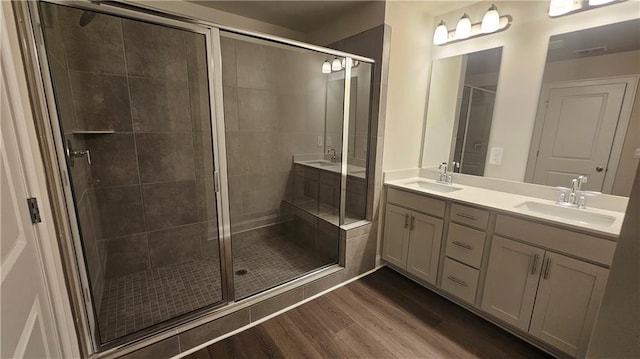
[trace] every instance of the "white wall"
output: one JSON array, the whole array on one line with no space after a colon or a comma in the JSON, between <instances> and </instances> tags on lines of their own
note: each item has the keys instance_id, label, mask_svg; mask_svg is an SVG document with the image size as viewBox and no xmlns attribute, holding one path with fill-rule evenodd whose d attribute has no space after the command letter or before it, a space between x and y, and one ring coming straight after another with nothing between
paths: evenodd
<instances>
[{"instance_id":1,"label":"white wall","mask_svg":"<svg viewBox=\"0 0 640 359\"><path fill-rule=\"evenodd\" d=\"M508 1L496 3L501 14L512 14L513 22L510 28L503 32L443 46L433 46L431 50L434 59L447 57L503 46L503 53L489 147L504 147L504 157L501 165L486 165L485 176L516 180L523 180L527 162L520 160L528 154L545 64L549 36L636 18L640 15L638 1L629 1L553 19L547 16L548 1ZM480 21L489 4L484 2L437 17L435 23L444 20L452 29L463 12L468 13L474 23ZM433 164L423 162L422 166L429 166ZM433 34L433 27L429 33Z\"/></svg>"},{"instance_id":2,"label":"white wall","mask_svg":"<svg viewBox=\"0 0 640 359\"><path fill-rule=\"evenodd\" d=\"M429 4L424 2L386 2L385 23L391 26L390 55L383 158L383 171L407 168L413 168L418 167L424 121L428 79L430 70L430 61L433 24L433 16L429 14Z\"/></svg>"}]
</instances>

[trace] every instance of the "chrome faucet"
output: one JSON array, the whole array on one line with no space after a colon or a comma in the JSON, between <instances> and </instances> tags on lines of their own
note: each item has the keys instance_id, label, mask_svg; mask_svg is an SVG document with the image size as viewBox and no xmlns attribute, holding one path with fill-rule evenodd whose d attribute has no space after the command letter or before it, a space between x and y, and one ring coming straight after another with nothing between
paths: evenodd
<instances>
[{"instance_id":1,"label":"chrome faucet","mask_svg":"<svg viewBox=\"0 0 640 359\"><path fill-rule=\"evenodd\" d=\"M556 203L560 205L565 206L581 208L586 208L586 197L591 195L600 194L599 192L585 191L582 190L582 186L587 183L588 179L587 176L580 175L576 178L572 179L570 189L562 188L560 189L565 190L569 190L568 195L567 195L566 191L562 191Z\"/></svg>"},{"instance_id":2,"label":"chrome faucet","mask_svg":"<svg viewBox=\"0 0 640 359\"><path fill-rule=\"evenodd\" d=\"M327 152L327 153L331 153L331 151L333 151L332 154L331 158L331 162L335 163L336 162L337 162L336 150L333 148L329 148Z\"/></svg>"},{"instance_id":3,"label":"chrome faucet","mask_svg":"<svg viewBox=\"0 0 640 359\"><path fill-rule=\"evenodd\" d=\"M438 178L437 182L447 184L453 184L453 172L455 169L460 167L460 164L456 162L452 162L451 165L451 172L448 172L448 164L447 162L443 162L439 165L438 169L442 171L438 173Z\"/></svg>"}]
</instances>

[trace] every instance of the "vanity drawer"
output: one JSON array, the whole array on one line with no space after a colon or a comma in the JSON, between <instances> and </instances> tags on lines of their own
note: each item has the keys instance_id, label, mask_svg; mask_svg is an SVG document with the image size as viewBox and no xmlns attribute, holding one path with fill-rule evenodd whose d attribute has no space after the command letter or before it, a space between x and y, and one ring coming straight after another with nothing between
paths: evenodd
<instances>
[{"instance_id":1,"label":"vanity drawer","mask_svg":"<svg viewBox=\"0 0 640 359\"><path fill-rule=\"evenodd\" d=\"M394 204L404 207L416 210L416 211L443 218L445 210L445 201L436 199L423 195L419 195L391 188L389 188L387 194L387 201Z\"/></svg>"},{"instance_id":2,"label":"vanity drawer","mask_svg":"<svg viewBox=\"0 0 640 359\"><path fill-rule=\"evenodd\" d=\"M441 288L445 291L469 303L474 304L476 293L479 274L478 270L457 262L449 258L445 258L442 281Z\"/></svg>"},{"instance_id":3,"label":"vanity drawer","mask_svg":"<svg viewBox=\"0 0 640 359\"><path fill-rule=\"evenodd\" d=\"M451 212L450 217L453 221L471 226L482 229L486 229L488 225L489 213L487 210L480 209L459 204L453 203L451 208Z\"/></svg>"},{"instance_id":4,"label":"vanity drawer","mask_svg":"<svg viewBox=\"0 0 640 359\"><path fill-rule=\"evenodd\" d=\"M454 223L450 223L446 247L446 255L449 257L476 268L480 268L485 239L485 232L459 225Z\"/></svg>"}]
</instances>

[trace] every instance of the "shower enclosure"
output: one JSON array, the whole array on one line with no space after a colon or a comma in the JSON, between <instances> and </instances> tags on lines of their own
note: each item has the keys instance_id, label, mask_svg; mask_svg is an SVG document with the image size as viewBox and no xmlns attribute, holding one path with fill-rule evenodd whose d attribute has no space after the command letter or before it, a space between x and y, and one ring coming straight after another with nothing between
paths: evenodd
<instances>
[{"instance_id":1,"label":"shower enclosure","mask_svg":"<svg viewBox=\"0 0 640 359\"><path fill-rule=\"evenodd\" d=\"M112 347L185 322L205 312L210 312L340 262L340 226L365 218L372 60L277 38L151 14L143 11L101 4L40 1L29 5L38 48L39 62L66 201L75 252L94 349ZM324 61L341 61L340 69L326 74L321 69Z\"/></svg>"}]
</instances>

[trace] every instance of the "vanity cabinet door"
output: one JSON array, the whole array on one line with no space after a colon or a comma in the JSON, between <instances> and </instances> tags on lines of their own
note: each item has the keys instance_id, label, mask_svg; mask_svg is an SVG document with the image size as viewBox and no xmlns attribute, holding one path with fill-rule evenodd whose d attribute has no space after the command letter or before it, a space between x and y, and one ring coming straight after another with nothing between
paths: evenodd
<instances>
[{"instance_id":1,"label":"vanity cabinet door","mask_svg":"<svg viewBox=\"0 0 640 359\"><path fill-rule=\"evenodd\" d=\"M545 258L531 323L530 333L565 352L578 357L584 356L608 275L608 270L582 261L566 257L555 253L547 252Z\"/></svg>"},{"instance_id":2,"label":"vanity cabinet door","mask_svg":"<svg viewBox=\"0 0 640 359\"><path fill-rule=\"evenodd\" d=\"M419 213L412 212L409 228L409 242L407 260L407 271L419 278L427 282L435 285L439 260L440 250L442 239L443 220Z\"/></svg>"},{"instance_id":3,"label":"vanity cabinet door","mask_svg":"<svg viewBox=\"0 0 640 359\"><path fill-rule=\"evenodd\" d=\"M493 237L482 302L482 309L499 319L523 330L528 331L545 251L541 249L497 236Z\"/></svg>"},{"instance_id":4,"label":"vanity cabinet door","mask_svg":"<svg viewBox=\"0 0 640 359\"><path fill-rule=\"evenodd\" d=\"M385 214L385 223L382 258L388 262L404 269L406 268L406 262L408 247L408 234L411 215L411 211L391 204L387 204Z\"/></svg>"}]
</instances>

